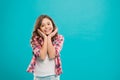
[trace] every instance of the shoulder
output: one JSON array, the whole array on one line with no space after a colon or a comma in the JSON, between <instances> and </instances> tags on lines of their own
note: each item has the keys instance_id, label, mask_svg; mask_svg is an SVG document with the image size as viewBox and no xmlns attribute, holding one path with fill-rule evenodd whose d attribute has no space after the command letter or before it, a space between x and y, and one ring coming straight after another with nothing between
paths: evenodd
<instances>
[{"instance_id":1,"label":"shoulder","mask_svg":"<svg viewBox=\"0 0 120 80\"><path fill-rule=\"evenodd\" d=\"M36 36L34 36L29 40L33 42L36 41L40 41L38 40L42 41L42 37Z\"/></svg>"},{"instance_id":2,"label":"shoulder","mask_svg":"<svg viewBox=\"0 0 120 80\"><path fill-rule=\"evenodd\" d=\"M30 40L30 42L38 41L37 40L38 36L32 36Z\"/></svg>"},{"instance_id":3,"label":"shoulder","mask_svg":"<svg viewBox=\"0 0 120 80\"><path fill-rule=\"evenodd\" d=\"M60 34L57 34L56 38L55 36L55 41L64 41L64 36Z\"/></svg>"},{"instance_id":4,"label":"shoulder","mask_svg":"<svg viewBox=\"0 0 120 80\"><path fill-rule=\"evenodd\" d=\"M64 38L63 35L59 34L56 36L59 38Z\"/></svg>"}]
</instances>

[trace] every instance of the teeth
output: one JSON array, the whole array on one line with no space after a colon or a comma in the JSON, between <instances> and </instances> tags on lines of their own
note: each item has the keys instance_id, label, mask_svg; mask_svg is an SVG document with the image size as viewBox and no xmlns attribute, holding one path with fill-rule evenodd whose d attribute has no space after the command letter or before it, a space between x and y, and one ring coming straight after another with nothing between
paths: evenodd
<instances>
[{"instance_id":1,"label":"teeth","mask_svg":"<svg viewBox=\"0 0 120 80\"><path fill-rule=\"evenodd\" d=\"M49 30L51 29L47 29L47 30L44 31L46 32L51 31Z\"/></svg>"},{"instance_id":2,"label":"teeth","mask_svg":"<svg viewBox=\"0 0 120 80\"><path fill-rule=\"evenodd\" d=\"M49 32L49 30L45 30L45 32Z\"/></svg>"}]
</instances>

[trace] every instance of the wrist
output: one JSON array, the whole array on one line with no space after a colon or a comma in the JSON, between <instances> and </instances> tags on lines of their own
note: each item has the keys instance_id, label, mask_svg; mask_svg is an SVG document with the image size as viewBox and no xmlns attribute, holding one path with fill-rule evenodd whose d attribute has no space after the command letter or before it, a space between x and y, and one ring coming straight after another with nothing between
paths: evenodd
<instances>
[{"instance_id":1,"label":"wrist","mask_svg":"<svg viewBox=\"0 0 120 80\"><path fill-rule=\"evenodd\" d=\"M46 37L49 39L51 39L51 36Z\"/></svg>"},{"instance_id":2,"label":"wrist","mask_svg":"<svg viewBox=\"0 0 120 80\"><path fill-rule=\"evenodd\" d=\"M45 35L44 40L47 40L47 36L46 37Z\"/></svg>"}]
</instances>

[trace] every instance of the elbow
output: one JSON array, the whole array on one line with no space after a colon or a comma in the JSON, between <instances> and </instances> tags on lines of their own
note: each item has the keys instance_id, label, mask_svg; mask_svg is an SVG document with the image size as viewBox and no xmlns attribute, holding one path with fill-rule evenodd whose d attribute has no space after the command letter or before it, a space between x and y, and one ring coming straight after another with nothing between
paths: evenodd
<instances>
[{"instance_id":1,"label":"elbow","mask_svg":"<svg viewBox=\"0 0 120 80\"><path fill-rule=\"evenodd\" d=\"M49 59L54 59L56 56L55 50L54 52L48 52Z\"/></svg>"},{"instance_id":2,"label":"elbow","mask_svg":"<svg viewBox=\"0 0 120 80\"><path fill-rule=\"evenodd\" d=\"M54 59L55 57L55 55L49 55L49 59Z\"/></svg>"},{"instance_id":3,"label":"elbow","mask_svg":"<svg viewBox=\"0 0 120 80\"><path fill-rule=\"evenodd\" d=\"M49 57L49 59L54 59L55 57L56 56L52 57Z\"/></svg>"},{"instance_id":4,"label":"elbow","mask_svg":"<svg viewBox=\"0 0 120 80\"><path fill-rule=\"evenodd\" d=\"M44 61L46 58L46 53L48 53L41 50L41 53L39 54L39 58Z\"/></svg>"},{"instance_id":5,"label":"elbow","mask_svg":"<svg viewBox=\"0 0 120 80\"><path fill-rule=\"evenodd\" d=\"M40 59L44 61L46 57L46 55L39 55Z\"/></svg>"},{"instance_id":6,"label":"elbow","mask_svg":"<svg viewBox=\"0 0 120 80\"><path fill-rule=\"evenodd\" d=\"M43 61L45 60L45 57L44 58L43 56L39 58Z\"/></svg>"}]
</instances>

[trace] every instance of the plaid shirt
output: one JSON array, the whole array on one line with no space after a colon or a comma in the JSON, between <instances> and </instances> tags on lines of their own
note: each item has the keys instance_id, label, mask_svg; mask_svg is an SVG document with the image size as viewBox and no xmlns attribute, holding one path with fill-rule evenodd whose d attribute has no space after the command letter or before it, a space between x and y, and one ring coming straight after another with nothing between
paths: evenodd
<instances>
[{"instance_id":1,"label":"plaid shirt","mask_svg":"<svg viewBox=\"0 0 120 80\"><path fill-rule=\"evenodd\" d=\"M55 60L55 71L56 75L60 75L62 73L62 69L60 57L60 51L61 51L64 40L64 37L63 36L58 34L56 38L55 36L55 38L52 43L53 43L53 47L54 46L56 51L56 55L57 55L54 60ZM38 36L37 36L33 38L33 41L31 38L31 42L30 40L32 49L34 55L33 56L31 61L27 69L27 73L28 72L34 73L34 69L36 64L36 60L38 56L39 58L40 51L40 47L41 49L43 42L43 40L40 36L39 40L41 44L39 44L37 40Z\"/></svg>"}]
</instances>

